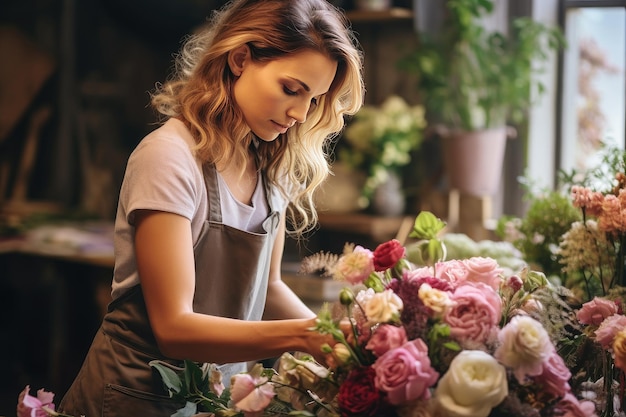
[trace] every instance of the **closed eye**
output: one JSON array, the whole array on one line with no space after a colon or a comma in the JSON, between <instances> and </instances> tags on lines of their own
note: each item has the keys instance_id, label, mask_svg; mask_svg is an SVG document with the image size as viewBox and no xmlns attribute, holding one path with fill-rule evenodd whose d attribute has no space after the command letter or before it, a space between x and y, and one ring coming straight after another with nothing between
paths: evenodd
<instances>
[{"instance_id":1,"label":"closed eye","mask_svg":"<svg viewBox=\"0 0 626 417\"><path fill-rule=\"evenodd\" d=\"M286 94L290 96L294 96L297 95L297 92L294 91L289 89L288 87L284 86L283 85L283 90L285 93Z\"/></svg>"}]
</instances>

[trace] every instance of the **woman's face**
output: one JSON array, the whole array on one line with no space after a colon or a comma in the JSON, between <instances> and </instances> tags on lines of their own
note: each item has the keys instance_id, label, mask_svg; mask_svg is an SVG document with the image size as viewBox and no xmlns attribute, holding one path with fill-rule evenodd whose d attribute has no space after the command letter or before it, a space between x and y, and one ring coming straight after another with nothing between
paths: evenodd
<instances>
[{"instance_id":1,"label":"woman's face","mask_svg":"<svg viewBox=\"0 0 626 417\"><path fill-rule=\"evenodd\" d=\"M241 72L234 84L234 99L243 112L245 121L256 136L265 141L273 141L297 122L303 124L310 109L316 102L320 96L328 92L337 70L337 63L321 53L311 50L307 50L295 54L263 63L253 62L248 54L241 64Z\"/></svg>"}]
</instances>

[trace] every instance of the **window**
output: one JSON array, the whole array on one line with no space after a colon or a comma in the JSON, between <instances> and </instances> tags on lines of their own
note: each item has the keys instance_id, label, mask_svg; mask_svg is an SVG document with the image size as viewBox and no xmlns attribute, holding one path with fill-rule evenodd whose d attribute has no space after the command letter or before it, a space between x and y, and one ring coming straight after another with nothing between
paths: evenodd
<instances>
[{"instance_id":1,"label":"window","mask_svg":"<svg viewBox=\"0 0 626 417\"><path fill-rule=\"evenodd\" d=\"M557 136L557 168L570 172L573 169L580 171L599 165L599 152L603 144L624 148L626 144L625 138L626 116L626 0L562 0L561 18L568 44L562 60L562 73L560 78L559 125Z\"/></svg>"}]
</instances>

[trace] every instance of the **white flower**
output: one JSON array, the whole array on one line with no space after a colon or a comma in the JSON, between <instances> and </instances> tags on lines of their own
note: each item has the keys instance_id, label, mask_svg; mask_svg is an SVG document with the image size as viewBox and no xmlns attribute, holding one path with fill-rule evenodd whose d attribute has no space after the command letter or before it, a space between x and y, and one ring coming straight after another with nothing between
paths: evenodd
<instances>
[{"instance_id":1,"label":"white flower","mask_svg":"<svg viewBox=\"0 0 626 417\"><path fill-rule=\"evenodd\" d=\"M435 391L435 399L437 411L448 417L487 417L495 406L502 402L508 394L508 387L506 369L490 355L482 351L476 350L464 350L453 359L447 372L440 380Z\"/></svg>"},{"instance_id":2,"label":"white flower","mask_svg":"<svg viewBox=\"0 0 626 417\"><path fill-rule=\"evenodd\" d=\"M501 363L513 369L516 378L522 383L524 382L526 377L538 375L543 371L543 363L552 353L554 347L546 330L541 323L529 316L514 316L509 323L503 327L498 336L500 344L494 355Z\"/></svg>"},{"instance_id":3,"label":"white flower","mask_svg":"<svg viewBox=\"0 0 626 417\"><path fill-rule=\"evenodd\" d=\"M403 306L403 303L399 296L395 294L392 290L386 290L382 292L374 294L364 307L364 310L368 320L374 323L384 323L393 321L399 317L399 313Z\"/></svg>"},{"instance_id":4,"label":"white flower","mask_svg":"<svg viewBox=\"0 0 626 417\"><path fill-rule=\"evenodd\" d=\"M425 306L431 309L437 316L441 316L450 307L454 305L454 303L450 298L447 292L432 288L429 284L423 283L418 290L418 296Z\"/></svg>"}]
</instances>

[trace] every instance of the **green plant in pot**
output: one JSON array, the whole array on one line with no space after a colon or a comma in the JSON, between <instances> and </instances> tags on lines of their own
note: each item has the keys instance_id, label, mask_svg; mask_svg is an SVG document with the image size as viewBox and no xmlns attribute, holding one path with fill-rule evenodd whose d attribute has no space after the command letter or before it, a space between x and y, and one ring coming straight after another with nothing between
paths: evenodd
<instances>
[{"instance_id":1,"label":"green plant in pot","mask_svg":"<svg viewBox=\"0 0 626 417\"><path fill-rule=\"evenodd\" d=\"M548 26L526 17L520 17L511 22L510 33L484 30L481 19L493 12L494 0L446 0L446 16L440 31L436 34L419 33L419 47L401 61L401 68L417 75L418 89L426 110L429 125L435 127L443 140L444 164L447 168L462 168L463 163L446 160L447 147L467 156L476 150L478 145L472 142L477 136L487 142L492 155L477 154L469 162L471 170L476 171L476 167L494 165L501 167L507 135L510 131L507 127L508 123L519 124L526 119L527 111L532 104L532 98L544 93L544 87L535 76L544 69L551 53L565 46L564 38L559 28ZM475 187L469 186L466 191L470 194L480 195L493 194L501 173L497 171L496 175L490 174ZM449 171L451 187L463 191L468 176L462 173L457 185ZM461 135L463 140L457 145L449 144Z\"/></svg>"}]
</instances>

